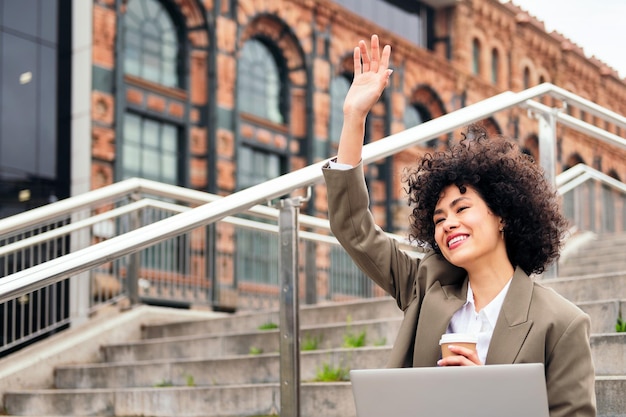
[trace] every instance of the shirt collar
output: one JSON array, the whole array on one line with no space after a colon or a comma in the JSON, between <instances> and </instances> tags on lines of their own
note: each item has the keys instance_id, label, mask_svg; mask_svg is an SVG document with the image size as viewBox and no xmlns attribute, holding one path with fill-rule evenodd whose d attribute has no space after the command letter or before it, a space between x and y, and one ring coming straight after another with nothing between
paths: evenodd
<instances>
[{"instance_id":1,"label":"shirt collar","mask_svg":"<svg viewBox=\"0 0 626 417\"><path fill-rule=\"evenodd\" d=\"M505 298L511 283L512 276L495 298L478 313L487 319L492 327L494 328ZM470 282L468 280L468 288L466 301L464 306L470 305L472 310L475 314L475 309L473 293Z\"/></svg>"}]
</instances>

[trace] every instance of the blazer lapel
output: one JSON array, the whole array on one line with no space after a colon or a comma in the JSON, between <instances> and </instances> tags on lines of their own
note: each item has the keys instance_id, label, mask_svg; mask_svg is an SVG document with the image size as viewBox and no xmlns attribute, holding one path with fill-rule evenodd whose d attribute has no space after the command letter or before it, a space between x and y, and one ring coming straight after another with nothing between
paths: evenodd
<instances>
[{"instance_id":1,"label":"blazer lapel","mask_svg":"<svg viewBox=\"0 0 626 417\"><path fill-rule=\"evenodd\" d=\"M414 349L413 366L435 366L438 359L442 358L439 346L439 342L441 335L445 333L448 325L453 314L466 303L467 293L467 278L460 285L451 285L443 286L437 281L433 284L426 294L424 298L417 326Z\"/></svg>"},{"instance_id":2,"label":"blazer lapel","mask_svg":"<svg viewBox=\"0 0 626 417\"><path fill-rule=\"evenodd\" d=\"M486 359L486 364L510 364L514 363L525 340L533 324L532 320L528 320L528 316L533 290L533 281L518 267L515 271L510 287L506 296L493 333Z\"/></svg>"}]
</instances>

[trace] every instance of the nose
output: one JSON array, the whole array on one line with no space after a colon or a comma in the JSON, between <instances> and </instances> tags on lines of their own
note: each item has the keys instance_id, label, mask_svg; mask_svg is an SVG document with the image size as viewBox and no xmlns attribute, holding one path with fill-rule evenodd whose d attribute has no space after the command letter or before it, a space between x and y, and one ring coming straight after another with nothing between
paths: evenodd
<instances>
[{"instance_id":1,"label":"nose","mask_svg":"<svg viewBox=\"0 0 626 417\"><path fill-rule=\"evenodd\" d=\"M457 219L453 216L448 216L444 221L443 227L446 232L448 232L455 229L459 226L458 223Z\"/></svg>"}]
</instances>

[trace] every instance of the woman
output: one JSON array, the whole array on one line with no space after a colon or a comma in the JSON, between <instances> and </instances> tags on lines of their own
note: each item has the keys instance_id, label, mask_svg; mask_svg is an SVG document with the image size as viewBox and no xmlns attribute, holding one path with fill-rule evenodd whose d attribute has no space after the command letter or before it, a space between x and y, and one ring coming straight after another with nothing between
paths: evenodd
<instances>
[{"instance_id":1,"label":"woman","mask_svg":"<svg viewBox=\"0 0 626 417\"><path fill-rule=\"evenodd\" d=\"M328 191L329 216L333 232L360 268L395 299L406 315L388 361L389 367L474 365L539 362L544 364L551 417L595 416L594 372L589 343L590 318L566 299L530 279L529 274L542 272L557 256L566 221L559 212L557 198L537 166L512 143L499 139L488 139L484 131L471 125L463 140L448 151L425 155L420 163L405 176L411 206L411 237L430 246L420 261L409 257L373 223L361 162L361 154L366 116L388 83L392 70L388 68L391 50L388 45L380 50L378 38L373 35L369 52L364 40L354 50L355 76L344 103L344 121L337 157L323 169ZM457 346L449 348L457 355L442 359L438 342L442 334L475 331L479 338L476 351Z\"/></svg>"}]
</instances>

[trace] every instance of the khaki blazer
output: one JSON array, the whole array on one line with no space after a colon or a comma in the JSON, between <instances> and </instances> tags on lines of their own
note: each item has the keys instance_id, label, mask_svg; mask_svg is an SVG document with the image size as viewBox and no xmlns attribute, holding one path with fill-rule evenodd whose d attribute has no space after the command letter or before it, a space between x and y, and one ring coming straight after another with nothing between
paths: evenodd
<instances>
[{"instance_id":1,"label":"khaki blazer","mask_svg":"<svg viewBox=\"0 0 626 417\"><path fill-rule=\"evenodd\" d=\"M396 241L388 236L376 225L368 208L369 199L361 165L346 171L325 167L323 171L327 186L329 214L332 231L359 268L395 299L400 309L404 310L404 319L388 360L388 367L435 366L441 356L438 341L447 328L452 316L465 303L467 292L467 276L464 270L452 265L432 250L427 250L422 259L414 259L399 249ZM590 318L576 306L552 290L530 279L521 269L516 268L493 333L485 364L544 363L549 405L551 417L587 417L596 415L595 400L595 379L589 341Z\"/></svg>"}]
</instances>

